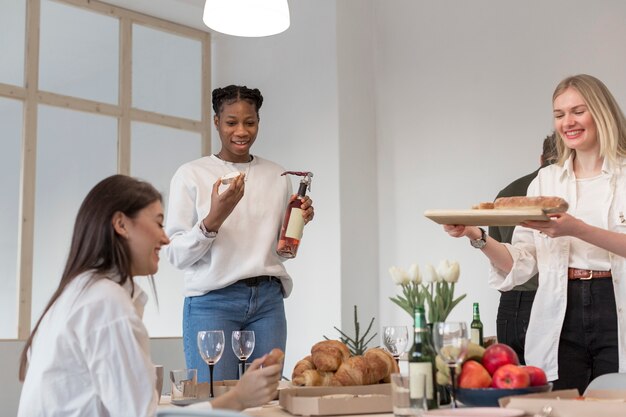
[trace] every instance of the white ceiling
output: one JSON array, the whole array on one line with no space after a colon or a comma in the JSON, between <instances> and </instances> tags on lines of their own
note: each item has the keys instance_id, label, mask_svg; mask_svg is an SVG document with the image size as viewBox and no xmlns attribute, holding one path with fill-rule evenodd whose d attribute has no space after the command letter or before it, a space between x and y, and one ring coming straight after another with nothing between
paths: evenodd
<instances>
[{"instance_id":1,"label":"white ceiling","mask_svg":"<svg viewBox=\"0 0 626 417\"><path fill-rule=\"evenodd\" d=\"M178 23L208 32L213 32L205 26L202 20L202 16L205 0L100 0L106 3L160 18Z\"/></svg>"}]
</instances>

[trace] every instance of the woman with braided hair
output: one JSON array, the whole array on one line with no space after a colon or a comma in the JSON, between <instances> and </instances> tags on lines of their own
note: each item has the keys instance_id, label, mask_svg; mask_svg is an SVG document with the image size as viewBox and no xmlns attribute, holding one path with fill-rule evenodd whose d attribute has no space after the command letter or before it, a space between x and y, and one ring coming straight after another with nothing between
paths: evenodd
<instances>
[{"instance_id":1,"label":"woman with braided hair","mask_svg":"<svg viewBox=\"0 0 626 417\"><path fill-rule=\"evenodd\" d=\"M208 371L198 352L196 337L200 330L223 330L228 340L233 330L254 330L256 337L256 344L252 358L275 347L285 350L286 338L286 322L283 299L291 293L292 281L275 249L285 209L292 196L292 187L281 166L250 153L259 129L259 110L263 101L260 91L242 86L230 85L213 91L212 100L215 127L220 137L221 147L219 152L184 164L176 172L171 182L166 228L171 244L165 249L169 260L175 267L184 270L184 284L183 339L187 368L197 368L199 380L208 381ZM215 367L215 380L236 379L238 359L228 347ZM302 208L305 223L313 219L314 211L309 196L302 198ZM221 178L233 172L241 173L225 186Z\"/></svg>"}]
</instances>

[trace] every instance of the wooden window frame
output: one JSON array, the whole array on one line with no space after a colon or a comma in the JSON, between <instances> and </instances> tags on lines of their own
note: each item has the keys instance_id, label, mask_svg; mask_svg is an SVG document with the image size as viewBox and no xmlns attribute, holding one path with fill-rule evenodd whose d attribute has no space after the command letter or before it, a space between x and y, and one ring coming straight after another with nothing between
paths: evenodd
<instances>
[{"instance_id":1,"label":"wooden window frame","mask_svg":"<svg viewBox=\"0 0 626 417\"><path fill-rule=\"evenodd\" d=\"M23 117L19 209L18 245L17 286L18 290L17 333L18 340L26 340L30 334L31 326L34 232L36 160L38 106L41 104L114 117L118 120L117 173L130 174L131 123L136 121L201 133L201 154L207 156L211 151L211 124L210 117L211 95L211 65L210 34L199 30L94 0L51 0L56 2L85 9L119 19L119 83L118 104L113 104L95 101L39 90L39 51L41 0L26 0L26 10L24 86L0 83L0 96L23 101ZM134 23L200 41L202 53L201 86L201 121L132 108L132 27Z\"/></svg>"}]
</instances>

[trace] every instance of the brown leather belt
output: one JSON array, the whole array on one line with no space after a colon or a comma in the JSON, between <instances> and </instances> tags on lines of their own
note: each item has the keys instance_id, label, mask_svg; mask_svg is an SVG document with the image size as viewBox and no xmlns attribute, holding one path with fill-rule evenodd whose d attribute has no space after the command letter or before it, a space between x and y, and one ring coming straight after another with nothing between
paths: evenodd
<instances>
[{"instance_id":1,"label":"brown leather belt","mask_svg":"<svg viewBox=\"0 0 626 417\"><path fill-rule=\"evenodd\" d=\"M612 277L611 271L599 271L583 269L572 268L568 268L568 279L573 280L587 280L595 278L608 278Z\"/></svg>"}]
</instances>

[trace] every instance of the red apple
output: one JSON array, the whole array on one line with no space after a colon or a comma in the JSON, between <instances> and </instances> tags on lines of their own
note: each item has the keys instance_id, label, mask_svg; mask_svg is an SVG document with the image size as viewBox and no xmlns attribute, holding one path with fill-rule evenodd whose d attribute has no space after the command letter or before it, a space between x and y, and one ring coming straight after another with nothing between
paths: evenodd
<instances>
[{"instance_id":1,"label":"red apple","mask_svg":"<svg viewBox=\"0 0 626 417\"><path fill-rule=\"evenodd\" d=\"M541 386L547 384L547 378L545 372L541 368L533 366L526 366L522 367L529 375L530 379L530 386Z\"/></svg>"},{"instance_id":2,"label":"red apple","mask_svg":"<svg viewBox=\"0 0 626 417\"><path fill-rule=\"evenodd\" d=\"M466 360L463 365L458 380L458 384L460 388L486 388L491 385L492 379L486 369L478 362L474 360Z\"/></svg>"},{"instance_id":3,"label":"red apple","mask_svg":"<svg viewBox=\"0 0 626 417\"><path fill-rule=\"evenodd\" d=\"M530 376L522 367L511 364L507 364L498 368L493 375L493 379L492 386L496 388L502 388L506 389L517 388L524 388L530 386Z\"/></svg>"},{"instance_id":4,"label":"red apple","mask_svg":"<svg viewBox=\"0 0 626 417\"><path fill-rule=\"evenodd\" d=\"M489 374L493 376L495 371L500 367L508 364L519 365L519 360L515 351L507 345L499 343L497 343L488 347L485 351L482 358L482 364L489 373Z\"/></svg>"}]
</instances>

